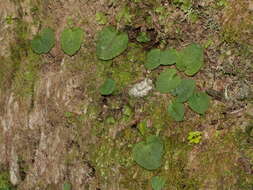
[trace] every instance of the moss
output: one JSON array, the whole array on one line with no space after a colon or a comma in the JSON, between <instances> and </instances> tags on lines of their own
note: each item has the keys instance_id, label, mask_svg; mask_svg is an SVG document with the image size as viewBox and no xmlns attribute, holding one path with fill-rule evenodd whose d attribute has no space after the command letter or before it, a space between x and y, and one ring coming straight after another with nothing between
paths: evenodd
<instances>
[{"instance_id":1,"label":"moss","mask_svg":"<svg viewBox=\"0 0 253 190\"><path fill-rule=\"evenodd\" d=\"M186 143L179 140L177 136L173 136L173 137L166 138L165 141L166 153L164 157L165 158L163 171L160 173L165 176L166 176L167 180L167 187L170 189L190 189L188 190L198 189L198 182L196 178L192 177L188 170L187 171L188 155L189 151L191 151L191 146L190 146Z\"/></svg>"},{"instance_id":2,"label":"moss","mask_svg":"<svg viewBox=\"0 0 253 190\"><path fill-rule=\"evenodd\" d=\"M127 55L121 55L115 59L111 61L104 61L97 63L99 64L98 66L101 70L102 71L100 76L103 78L111 77L112 78L116 81L117 94L127 87L127 86L141 78L142 74L141 69L144 59L145 55L143 49L142 51L141 46L134 44L129 44L129 48L127 51Z\"/></svg>"},{"instance_id":3,"label":"moss","mask_svg":"<svg viewBox=\"0 0 253 190\"><path fill-rule=\"evenodd\" d=\"M16 38L14 43L10 45L11 56L9 61L7 61L7 64L1 62L2 65L4 65L4 70L6 70L6 74L5 74L4 78L8 79L8 85L13 87L14 92L19 96L26 97L24 96L29 96L33 94L33 88L34 84L37 74L38 66L40 62L39 56L33 53L30 48L29 35L30 35L28 27L28 23L25 22L18 18L15 24L15 30L14 28Z\"/></svg>"},{"instance_id":4,"label":"moss","mask_svg":"<svg viewBox=\"0 0 253 190\"><path fill-rule=\"evenodd\" d=\"M168 131L169 128L172 127L173 123L173 121L170 117L167 112L167 106L169 102L169 99L167 98L159 97L147 97L146 102L150 102L145 104L144 103L143 111L144 109L147 115L146 119L150 119L148 120L152 121L152 128L153 133L158 134L163 134L164 131Z\"/></svg>"},{"instance_id":5,"label":"moss","mask_svg":"<svg viewBox=\"0 0 253 190\"><path fill-rule=\"evenodd\" d=\"M0 60L0 68L1 66L0 73L0 87L1 91L3 89L9 89L11 85L11 80L13 77L13 72L14 72L16 67L13 63L9 58L5 58L1 57Z\"/></svg>"},{"instance_id":6,"label":"moss","mask_svg":"<svg viewBox=\"0 0 253 190\"><path fill-rule=\"evenodd\" d=\"M123 143L118 140L113 140L105 136L100 140L100 143L94 148L91 149L96 150L93 154L92 157L93 164L100 177L99 176L100 180L106 184L108 184L112 183L110 180L113 175L113 170L119 167L128 168L132 165L133 165L133 161L130 155L130 150L128 146L122 146Z\"/></svg>"},{"instance_id":7,"label":"moss","mask_svg":"<svg viewBox=\"0 0 253 190\"><path fill-rule=\"evenodd\" d=\"M28 35L29 37L28 31L28 27L27 29L28 24L24 22L20 19L16 19L14 23L15 40L10 44L10 48L11 56L7 58L1 58L0 64L1 68L0 75L0 88L6 88L10 89L11 84L12 86L12 81L15 75L16 71L18 71L22 60L27 56L27 52L29 51L29 46Z\"/></svg>"},{"instance_id":8,"label":"moss","mask_svg":"<svg viewBox=\"0 0 253 190\"><path fill-rule=\"evenodd\" d=\"M161 100L150 98L149 102L141 105L136 102L129 105L137 107L147 113L141 121L146 121L148 120L152 122L152 128L144 133L141 133L134 128L129 127L122 131L116 139L111 139L108 135L108 130L118 126L127 121L132 120L131 117L135 114L130 106L126 105L123 107L121 119L117 119L115 124L101 122L97 129L100 128L100 134L95 134L100 136L99 144L93 145L90 150L96 150L92 155L92 161L95 168L99 175L99 180L104 184L110 184L112 179L115 168L121 168L120 171L122 188L133 189L146 189L150 187L150 180L152 176L158 174L167 177L167 187L171 189L198 189L198 181L191 177L186 169L188 158L188 154L191 150L191 146L184 142L182 136L181 132L185 133L185 131L178 129L176 134L170 137L164 137L164 131L173 130L173 122L164 111L167 100ZM136 164L133 160L131 154L133 145L138 141L135 140L143 135L158 134L159 132L164 140L166 152L164 159L163 165L158 171L147 171Z\"/></svg>"},{"instance_id":9,"label":"moss","mask_svg":"<svg viewBox=\"0 0 253 190\"><path fill-rule=\"evenodd\" d=\"M236 147L240 146L246 148L242 143L240 136L242 135L242 132L231 132L230 134L222 135L217 136L208 143L202 150L197 156L196 160L200 161L196 171L195 169L194 177L201 183L200 187L205 189L210 188L229 189L233 190L242 189L249 190L252 186L252 177L249 172L245 171L245 165L243 166L238 162L240 159L244 159L245 154Z\"/></svg>"},{"instance_id":10,"label":"moss","mask_svg":"<svg viewBox=\"0 0 253 190\"><path fill-rule=\"evenodd\" d=\"M235 141L235 145L238 149L240 152L241 158L239 158L239 162L241 160L242 162L238 164L240 166L234 169L234 175L237 174L238 178L235 186L239 189L243 189L248 190L252 189L253 185L253 176L251 175L251 171L250 167L253 163L253 151L251 147L252 147L253 137L252 133L253 125L252 123L248 123L250 124L244 128L246 130L238 129L233 133L232 133L230 138L234 140Z\"/></svg>"},{"instance_id":11,"label":"moss","mask_svg":"<svg viewBox=\"0 0 253 190\"><path fill-rule=\"evenodd\" d=\"M34 92L34 88L35 82L37 78L38 69L39 69L40 60L39 56L38 56L32 52L29 52L28 58L27 56L20 66L18 71L16 71L15 76L13 82L13 86L15 94L19 96L24 97L32 96Z\"/></svg>"},{"instance_id":12,"label":"moss","mask_svg":"<svg viewBox=\"0 0 253 190\"><path fill-rule=\"evenodd\" d=\"M198 189L198 181L191 177L186 168L188 161L188 154L191 150L191 146L184 142L184 136L187 137L187 130L191 130L189 128L185 131L185 125L173 121L167 113L168 98L159 97L161 98L149 98L149 103L145 105L144 109L148 114L146 119L152 121L153 130L149 131L154 134L159 134L163 137L165 145L165 149L164 162L162 167L159 172L159 175L166 176L166 184L168 189Z\"/></svg>"},{"instance_id":13,"label":"moss","mask_svg":"<svg viewBox=\"0 0 253 190\"><path fill-rule=\"evenodd\" d=\"M233 0L228 3L228 4L224 10L223 16L222 31L222 35L223 39L227 42L233 42L252 45L252 41L250 37L253 33L253 26L252 19L253 13L249 10L247 1L241 0Z\"/></svg>"},{"instance_id":14,"label":"moss","mask_svg":"<svg viewBox=\"0 0 253 190\"><path fill-rule=\"evenodd\" d=\"M0 172L0 189L9 190L13 190L11 189L15 190L14 189L11 184L9 180L9 173L6 171L1 169Z\"/></svg>"},{"instance_id":15,"label":"moss","mask_svg":"<svg viewBox=\"0 0 253 190\"><path fill-rule=\"evenodd\" d=\"M98 60L94 51L90 51L87 49L81 49L80 53L72 58L66 58L65 61L66 71L73 73L79 74L83 72L84 74L84 80L83 82L89 96L93 98L94 101L99 101L100 97L101 97L97 89L99 88L106 78L113 78L116 82L116 91L113 95L117 95L120 93L129 85L134 82L138 81L143 75L141 71L142 66L145 58L145 54L141 46L134 44L129 44L129 50L125 54L118 56L115 60L104 61Z\"/></svg>"}]
</instances>

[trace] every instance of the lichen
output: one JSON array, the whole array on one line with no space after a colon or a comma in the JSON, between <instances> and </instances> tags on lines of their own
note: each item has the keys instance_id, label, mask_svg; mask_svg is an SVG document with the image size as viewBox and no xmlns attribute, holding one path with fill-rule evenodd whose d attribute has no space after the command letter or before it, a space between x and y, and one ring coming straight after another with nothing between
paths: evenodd
<instances>
[{"instance_id":1,"label":"lichen","mask_svg":"<svg viewBox=\"0 0 253 190\"><path fill-rule=\"evenodd\" d=\"M145 79L139 83L135 84L129 91L129 95L132 96L137 97L141 97L145 96L150 92L148 91L152 90L152 80L148 79Z\"/></svg>"}]
</instances>

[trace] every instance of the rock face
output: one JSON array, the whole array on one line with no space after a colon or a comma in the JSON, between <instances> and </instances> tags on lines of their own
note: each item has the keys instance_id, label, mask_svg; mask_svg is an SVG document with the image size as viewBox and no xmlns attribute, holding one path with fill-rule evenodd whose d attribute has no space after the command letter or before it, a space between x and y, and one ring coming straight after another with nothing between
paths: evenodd
<instances>
[{"instance_id":1,"label":"rock face","mask_svg":"<svg viewBox=\"0 0 253 190\"><path fill-rule=\"evenodd\" d=\"M235 133L236 126L244 126L248 118L252 118L252 104L247 104L247 118L240 114L231 116L223 110L226 105L213 101L212 107L205 116L195 115L189 109L186 114L187 120L180 123L173 122L166 110L171 97L166 94L152 94L149 99L141 98L149 95L154 87L152 81L165 66L148 73L144 67L147 51L165 43L172 47L181 48L191 41L204 43L212 39L212 30L201 20L214 13L204 13L195 24L190 24L184 12L168 1L156 0L156 10L152 1L72 0L43 1L19 0L0 0L0 185L2 185L2 174L9 173L8 180L19 190L55 190L62 189L64 183L70 183L73 190L112 190L151 189L150 180L154 173L145 170L137 165L132 158L132 146L150 133L162 136L166 144L164 161L158 172L167 177L167 189L228 189L235 190L240 189L239 183L245 184L249 181L251 160L247 161L247 154L253 155L247 148L252 141L252 131L245 130L249 135ZM130 41L127 51L110 61L99 61L96 55L96 34L103 26L95 20L101 13L106 17L107 25L114 25L120 30L128 32ZM59 41L62 30L70 24L82 28L86 34L85 39L78 53L73 56L66 55L62 52ZM44 27L50 27L55 30L56 44L49 54L36 55L30 48L30 40ZM216 68L216 56L221 51L213 49L222 45L215 32L212 49L206 48L206 54L215 59L210 63L206 58L206 67L195 77L199 88L211 87L212 80L208 80L204 73L214 73L206 69L210 66ZM237 97L232 100L242 99L246 101L252 85L235 85L231 84L227 90L228 97ZM98 90L106 76L115 79L118 88L112 96L101 96ZM193 147L186 144L189 131L200 131L205 135L201 143ZM142 29L151 33L152 42L145 45L134 41ZM210 8L198 10L201 15ZM194 4L194 14L198 6ZM180 32L175 32L174 28L179 28ZM158 43L158 39L164 39L162 43ZM208 5L214 0L209 0ZM133 84L129 90L129 84Z\"/></svg>"},{"instance_id":2,"label":"rock face","mask_svg":"<svg viewBox=\"0 0 253 190\"><path fill-rule=\"evenodd\" d=\"M18 185L23 188L28 189L33 189L38 186L38 182L43 179L46 184L57 184L61 181L63 181L68 168L64 162L68 148L66 146L71 137L65 133L71 133L69 129L64 126L63 109L73 113L80 114L85 107L81 108L77 105L81 105L80 100L83 105L89 105L88 101L81 101L83 96L78 90L73 90L80 85L80 81L76 80L76 76L70 77L66 81L64 72L52 72L48 71L45 75L42 75L37 85L33 100L33 108L28 111L21 111L21 109L27 109L23 102L19 102L15 96L11 94L6 102L4 113L0 115L3 139L9 140L9 144L1 144L5 146L4 150L7 152L6 158L7 157L10 167L10 180L13 185ZM20 156L30 165L30 169L26 170L26 175L24 181L21 182L20 169ZM74 179L77 182L75 186L81 188L85 180L85 175L81 175ZM85 173L89 167L85 164L81 165L77 162L80 170ZM85 134L89 134L89 125L87 124ZM25 160L30 154L32 162ZM27 149L27 147L30 143L30 148ZM27 104L31 103L28 99ZM27 131L24 133L21 131ZM74 163L73 167L76 167Z\"/></svg>"},{"instance_id":3,"label":"rock face","mask_svg":"<svg viewBox=\"0 0 253 190\"><path fill-rule=\"evenodd\" d=\"M131 96L138 97L143 97L147 95L153 87L152 82L152 80L145 78L147 79L145 79L142 81L134 85L133 86L129 91L129 95Z\"/></svg>"},{"instance_id":4,"label":"rock face","mask_svg":"<svg viewBox=\"0 0 253 190\"><path fill-rule=\"evenodd\" d=\"M0 103L1 107L0 114L0 164L4 166L9 166L9 179L11 183L21 189L31 190L36 189L40 190L51 188L50 185L56 185L58 190L66 180L72 183L74 189L84 189L87 183L91 184L89 175L91 168L85 155L80 158L72 148L72 141L76 141L76 136L74 131L77 126L77 123L69 123L65 118L65 112L70 113L78 116L84 113L91 100L85 93L86 86L82 83L87 76L75 73L71 73L65 66L63 56L60 60L48 57L44 57L45 65L36 66L42 63L40 58L38 59L25 45L30 39L38 27L30 24L34 19L30 10L32 6L38 7L45 6L53 6L55 11L54 16L61 14L55 14L61 8L62 2L44 4L40 3L31 4L30 1L0 1L0 8L4 10L1 14L0 20L4 27L1 27L0 41L5 45L0 48L1 61L0 78L6 81L0 83ZM84 121L85 127L80 132L85 140L81 141L82 147L85 151L77 151L82 152L88 151L86 142L92 143L93 139L85 136L90 134L91 123ZM7 18L8 14L12 14L13 20L6 24L4 19ZM36 64L35 70L29 70L28 65ZM28 87L29 91L17 92ZM49 13L37 13L42 15L45 14L50 18ZM18 53L13 56L11 49ZM67 160L71 160L71 165L67 164ZM60 25L64 27L64 20ZM65 8L70 8L67 4ZM24 16L24 12L29 13ZM20 47L20 43L24 43ZM69 175L68 179L65 178Z\"/></svg>"}]
</instances>

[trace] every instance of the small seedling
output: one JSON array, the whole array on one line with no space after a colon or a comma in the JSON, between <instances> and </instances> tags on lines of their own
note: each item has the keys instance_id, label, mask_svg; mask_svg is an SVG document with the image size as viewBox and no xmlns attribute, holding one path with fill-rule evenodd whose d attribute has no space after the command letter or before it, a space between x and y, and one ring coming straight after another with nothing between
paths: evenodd
<instances>
[{"instance_id":1,"label":"small seedling","mask_svg":"<svg viewBox=\"0 0 253 190\"><path fill-rule=\"evenodd\" d=\"M114 117L110 116L106 118L105 123L111 125L112 125L116 123L116 119L115 121Z\"/></svg>"},{"instance_id":2,"label":"small seedling","mask_svg":"<svg viewBox=\"0 0 253 190\"><path fill-rule=\"evenodd\" d=\"M139 165L148 170L153 170L157 169L161 166L162 162L162 157L164 153L164 148L163 143L159 137L155 136L150 136L144 141L140 142L136 144L135 145L133 149L133 158Z\"/></svg>"},{"instance_id":3,"label":"small seedling","mask_svg":"<svg viewBox=\"0 0 253 190\"><path fill-rule=\"evenodd\" d=\"M147 121L145 120L140 122L139 122L137 126L137 127L139 131L142 136L146 136L144 135L147 134L149 128L147 126Z\"/></svg>"},{"instance_id":4,"label":"small seedling","mask_svg":"<svg viewBox=\"0 0 253 190\"><path fill-rule=\"evenodd\" d=\"M116 16L116 21L119 22L124 21L124 22L129 24L130 22L131 24L132 14L131 16L129 7L125 6L121 9L120 10Z\"/></svg>"},{"instance_id":5,"label":"small seedling","mask_svg":"<svg viewBox=\"0 0 253 190\"><path fill-rule=\"evenodd\" d=\"M64 114L66 118L70 118L73 117L73 113L71 112L66 111Z\"/></svg>"},{"instance_id":6,"label":"small seedling","mask_svg":"<svg viewBox=\"0 0 253 190\"><path fill-rule=\"evenodd\" d=\"M191 0L173 0L173 3L179 7L180 9L186 13L191 9L192 9L192 4Z\"/></svg>"},{"instance_id":7,"label":"small seedling","mask_svg":"<svg viewBox=\"0 0 253 190\"><path fill-rule=\"evenodd\" d=\"M65 28L61 35L61 46L63 51L67 54L71 56L75 54L80 48L83 41L84 33L82 29L80 28Z\"/></svg>"},{"instance_id":8,"label":"small seedling","mask_svg":"<svg viewBox=\"0 0 253 190\"><path fill-rule=\"evenodd\" d=\"M167 69L167 70L160 74L157 79L156 84L156 90L162 93L168 93L175 89L180 84L181 80L181 79L177 74L176 70L174 69Z\"/></svg>"},{"instance_id":9,"label":"small seedling","mask_svg":"<svg viewBox=\"0 0 253 190\"><path fill-rule=\"evenodd\" d=\"M187 138L187 140L191 143L196 144L200 143L200 142L202 138L202 133L198 131L192 131L194 132L190 132Z\"/></svg>"},{"instance_id":10,"label":"small seedling","mask_svg":"<svg viewBox=\"0 0 253 190\"><path fill-rule=\"evenodd\" d=\"M177 102L172 102L168 107L168 111L171 116L172 116L175 121L183 121L184 119L184 115L185 111L183 103Z\"/></svg>"},{"instance_id":11,"label":"small seedling","mask_svg":"<svg viewBox=\"0 0 253 190\"><path fill-rule=\"evenodd\" d=\"M104 60L108 60L112 59L120 54L127 49L128 43L128 37L127 33L117 31L114 27L110 26L109 26L107 27L106 27L99 32L96 49L96 53L99 59Z\"/></svg>"},{"instance_id":12,"label":"small seedling","mask_svg":"<svg viewBox=\"0 0 253 190\"><path fill-rule=\"evenodd\" d=\"M107 79L99 89L99 90L102 96L103 95L108 95L112 94L114 90L116 85L114 80L112 79Z\"/></svg>"},{"instance_id":13,"label":"small seedling","mask_svg":"<svg viewBox=\"0 0 253 190\"><path fill-rule=\"evenodd\" d=\"M155 190L162 190L164 187L166 183L166 181L163 177L157 176L153 176L151 180L152 189Z\"/></svg>"},{"instance_id":14,"label":"small seedling","mask_svg":"<svg viewBox=\"0 0 253 190\"><path fill-rule=\"evenodd\" d=\"M215 4L219 7L226 7L228 5L228 1L226 0L220 0Z\"/></svg>"},{"instance_id":15,"label":"small seedling","mask_svg":"<svg viewBox=\"0 0 253 190\"><path fill-rule=\"evenodd\" d=\"M97 12L99 13L96 13L96 20L98 24L103 25L107 23L108 22L107 18L105 14L101 12Z\"/></svg>"},{"instance_id":16,"label":"small seedling","mask_svg":"<svg viewBox=\"0 0 253 190\"><path fill-rule=\"evenodd\" d=\"M13 21L16 19L11 15L7 15L9 16L6 16L5 20L7 24L13 24Z\"/></svg>"},{"instance_id":17,"label":"small seedling","mask_svg":"<svg viewBox=\"0 0 253 190\"><path fill-rule=\"evenodd\" d=\"M33 51L38 54L42 54L47 53L52 49L55 44L54 30L53 32L53 30L49 28L46 28L42 30L40 34L36 35L31 42L31 46Z\"/></svg>"},{"instance_id":18,"label":"small seedling","mask_svg":"<svg viewBox=\"0 0 253 190\"><path fill-rule=\"evenodd\" d=\"M149 35L145 32L140 32L136 40L141 43L145 43L150 41L150 39Z\"/></svg>"}]
</instances>

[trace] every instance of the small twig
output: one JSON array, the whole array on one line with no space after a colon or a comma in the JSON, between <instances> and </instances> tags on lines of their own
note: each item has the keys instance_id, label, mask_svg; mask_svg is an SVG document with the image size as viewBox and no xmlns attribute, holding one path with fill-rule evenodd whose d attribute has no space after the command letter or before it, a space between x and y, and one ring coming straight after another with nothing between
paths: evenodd
<instances>
[{"instance_id":1,"label":"small twig","mask_svg":"<svg viewBox=\"0 0 253 190\"><path fill-rule=\"evenodd\" d=\"M224 102L225 100L225 98L223 92L214 90L215 89L208 89L207 88L206 93L215 99L221 102Z\"/></svg>"}]
</instances>

